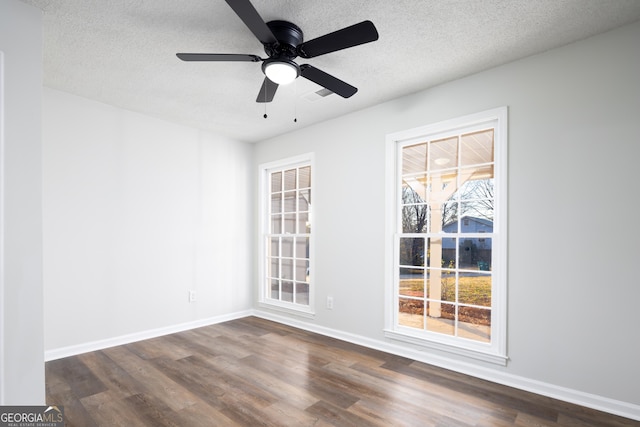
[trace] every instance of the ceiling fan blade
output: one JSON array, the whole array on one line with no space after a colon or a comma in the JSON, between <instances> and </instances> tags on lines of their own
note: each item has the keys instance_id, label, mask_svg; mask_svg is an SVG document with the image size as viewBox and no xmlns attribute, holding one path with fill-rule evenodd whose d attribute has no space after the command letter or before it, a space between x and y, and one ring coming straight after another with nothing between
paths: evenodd
<instances>
[{"instance_id":1,"label":"ceiling fan blade","mask_svg":"<svg viewBox=\"0 0 640 427\"><path fill-rule=\"evenodd\" d=\"M273 82L269 79L265 77L262 86L258 95L255 102L262 103L271 102L273 99L279 85Z\"/></svg>"},{"instance_id":2,"label":"ceiling fan blade","mask_svg":"<svg viewBox=\"0 0 640 427\"><path fill-rule=\"evenodd\" d=\"M225 0L228 4L251 31L261 43L268 44L277 42L277 40L270 29L263 20L249 0Z\"/></svg>"},{"instance_id":3,"label":"ceiling fan blade","mask_svg":"<svg viewBox=\"0 0 640 427\"><path fill-rule=\"evenodd\" d=\"M176 56L180 59L184 61L229 61L252 62L257 62L261 61L261 58L255 55L245 54L219 54L197 53L177 53Z\"/></svg>"},{"instance_id":4,"label":"ceiling fan blade","mask_svg":"<svg viewBox=\"0 0 640 427\"><path fill-rule=\"evenodd\" d=\"M300 57L307 58L313 58L328 53L367 43L377 40L379 36L375 26L372 22L367 20L303 43L298 46L298 52Z\"/></svg>"},{"instance_id":5,"label":"ceiling fan blade","mask_svg":"<svg viewBox=\"0 0 640 427\"><path fill-rule=\"evenodd\" d=\"M306 78L311 81L345 98L349 98L356 93L358 89L335 77L307 64L300 65L300 67L302 77Z\"/></svg>"}]
</instances>

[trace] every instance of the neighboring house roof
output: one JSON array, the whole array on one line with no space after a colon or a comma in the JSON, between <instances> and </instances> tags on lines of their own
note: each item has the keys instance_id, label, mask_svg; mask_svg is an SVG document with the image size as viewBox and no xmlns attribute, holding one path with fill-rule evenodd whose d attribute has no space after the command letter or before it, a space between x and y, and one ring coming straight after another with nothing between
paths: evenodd
<instances>
[{"instance_id":1,"label":"neighboring house roof","mask_svg":"<svg viewBox=\"0 0 640 427\"><path fill-rule=\"evenodd\" d=\"M488 228L493 229L493 221L483 218L476 217L470 216L465 215L460 218L460 221L467 219L485 226ZM443 230L449 229L455 227L456 227L458 219L455 220L448 223L443 226Z\"/></svg>"}]
</instances>

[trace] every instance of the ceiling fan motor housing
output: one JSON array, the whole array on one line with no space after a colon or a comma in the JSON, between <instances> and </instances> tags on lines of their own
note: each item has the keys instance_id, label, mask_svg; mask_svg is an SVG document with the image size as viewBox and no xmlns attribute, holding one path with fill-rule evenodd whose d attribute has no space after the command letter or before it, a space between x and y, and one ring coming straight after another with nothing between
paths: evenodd
<instances>
[{"instance_id":1,"label":"ceiling fan motor housing","mask_svg":"<svg viewBox=\"0 0 640 427\"><path fill-rule=\"evenodd\" d=\"M294 24L287 21L276 20L265 23L278 41L277 43L264 44L265 51L270 58L285 58L291 60L298 56L297 47L299 45L303 42L303 33L301 29Z\"/></svg>"}]
</instances>

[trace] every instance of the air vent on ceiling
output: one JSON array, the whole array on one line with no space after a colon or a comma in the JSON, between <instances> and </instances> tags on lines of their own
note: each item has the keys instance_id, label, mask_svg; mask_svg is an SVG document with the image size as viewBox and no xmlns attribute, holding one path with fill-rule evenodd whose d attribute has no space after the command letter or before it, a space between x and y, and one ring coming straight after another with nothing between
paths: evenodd
<instances>
[{"instance_id":1,"label":"air vent on ceiling","mask_svg":"<svg viewBox=\"0 0 640 427\"><path fill-rule=\"evenodd\" d=\"M311 101L316 101L329 95L335 93L325 88L320 89L320 90L308 93L307 94L302 96L305 99Z\"/></svg>"}]
</instances>

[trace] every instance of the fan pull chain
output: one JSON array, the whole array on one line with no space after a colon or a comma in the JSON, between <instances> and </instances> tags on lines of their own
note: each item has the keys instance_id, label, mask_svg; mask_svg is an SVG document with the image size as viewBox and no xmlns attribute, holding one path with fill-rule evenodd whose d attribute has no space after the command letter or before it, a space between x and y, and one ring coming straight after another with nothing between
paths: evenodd
<instances>
[{"instance_id":1,"label":"fan pull chain","mask_svg":"<svg viewBox=\"0 0 640 427\"><path fill-rule=\"evenodd\" d=\"M294 123L297 123L297 92L298 94L297 87L297 78L294 82Z\"/></svg>"},{"instance_id":2,"label":"fan pull chain","mask_svg":"<svg viewBox=\"0 0 640 427\"><path fill-rule=\"evenodd\" d=\"M267 111L267 86L268 85L264 84L264 100L265 98L264 107L264 116L263 114L264 119L266 119L268 118Z\"/></svg>"}]
</instances>

